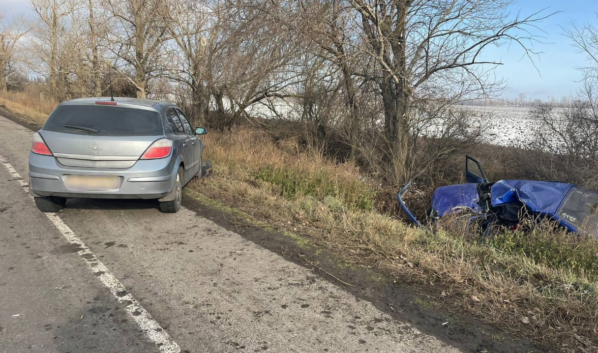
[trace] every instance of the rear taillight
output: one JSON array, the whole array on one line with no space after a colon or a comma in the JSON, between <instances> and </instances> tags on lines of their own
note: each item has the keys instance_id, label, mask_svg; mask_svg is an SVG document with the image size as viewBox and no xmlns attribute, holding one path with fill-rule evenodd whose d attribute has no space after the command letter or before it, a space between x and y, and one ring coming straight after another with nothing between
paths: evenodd
<instances>
[{"instance_id":1,"label":"rear taillight","mask_svg":"<svg viewBox=\"0 0 598 353\"><path fill-rule=\"evenodd\" d=\"M157 159L164 158L170 155L172 148L172 141L167 139L162 139L153 143L146 151L140 159Z\"/></svg>"},{"instance_id":2,"label":"rear taillight","mask_svg":"<svg viewBox=\"0 0 598 353\"><path fill-rule=\"evenodd\" d=\"M50 150L39 133L35 133L33 136L32 151L34 153L42 155L47 155L51 156L52 154Z\"/></svg>"}]
</instances>

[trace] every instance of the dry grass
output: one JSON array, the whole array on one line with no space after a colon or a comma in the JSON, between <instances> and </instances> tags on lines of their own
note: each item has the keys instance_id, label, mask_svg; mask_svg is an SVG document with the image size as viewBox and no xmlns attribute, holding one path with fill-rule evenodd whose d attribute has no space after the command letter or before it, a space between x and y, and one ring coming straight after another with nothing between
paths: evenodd
<instances>
[{"instance_id":1,"label":"dry grass","mask_svg":"<svg viewBox=\"0 0 598 353\"><path fill-rule=\"evenodd\" d=\"M598 248L594 240L574 239L549 227L538 227L531 239L518 233L504 233L489 242L473 234L464 234L462 225L415 229L392 216L381 214L374 208L357 207L350 202L362 194L374 195L375 185L366 179L353 164L328 161L315 151L302 152L295 141L289 140L275 144L263 132L239 128L231 133L210 133L206 138L206 157L212 160L215 174L209 179L193 183L191 187L212 198L220 200L278 228L309 235L314 242L329 248L348 262L372 266L403 281L427 285L432 282L431 290L438 291L438 299L457 310L465 310L522 336L528 337L545 346L559 349L563 343L570 348L578 347L587 348L598 343L596 328L598 321L598 271L586 271L575 264L576 249L583 249L584 262L598 257ZM349 191L338 190L334 193L298 193L290 195L283 192L280 184L262 180L259 172L265 168L282 170L293 179L297 175L310 180L338 180L338 188L353 186Z\"/></svg>"},{"instance_id":2,"label":"dry grass","mask_svg":"<svg viewBox=\"0 0 598 353\"><path fill-rule=\"evenodd\" d=\"M235 180L247 181L256 184L270 184L279 196L292 200L310 197L320 200L331 198L342 200L344 204L352 209L360 209L369 210L373 209L376 192L376 188L371 181L361 177L358 168L352 163L337 164L327 160L318 151L301 152L295 139L279 141L276 145L271 142L269 136L260 131L245 129L238 129L231 135L213 134L208 137L209 154L211 159L218 164L218 169Z\"/></svg>"},{"instance_id":3,"label":"dry grass","mask_svg":"<svg viewBox=\"0 0 598 353\"><path fill-rule=\"evenodd\" d=\"M32 85L22 92L16 92L12 91L6 92L0 92L0 105L6 106L10 111L27 117L37 124L43 124L49 115L59 103L59 102L52 98L44 98L43 94Z\"/></svg>"}]
</instances>

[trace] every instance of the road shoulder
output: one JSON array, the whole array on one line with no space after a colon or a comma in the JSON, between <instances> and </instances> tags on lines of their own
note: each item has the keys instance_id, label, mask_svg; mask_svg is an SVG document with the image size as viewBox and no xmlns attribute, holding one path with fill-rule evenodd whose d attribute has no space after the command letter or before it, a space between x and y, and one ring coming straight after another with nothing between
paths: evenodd
<instances>
[{"instance_id":1,"label":"road shoulder","mask_svg":"<svg viewBox=\"0 0 598 353\"><path fill-rule=\"evenodd\" d=\"M228 230L238 234L250 241L281 256L286 260L314 271L330 282L342 288L359 299L369 301L379 310L387 314L396 320L410 324L425 334L432 336L447 344L464 351L481 352L525 352L540 351L530 341L516 338L476 319L460 317L446 310L442 300L435 294L413 284L399 283L394 279L374 270L344 262L324 247L313 244L308 238L295 234L278 232L243 212L220 203L192 190L185 189L183 201L184 207Z\"/></svg>"}]
</instances>

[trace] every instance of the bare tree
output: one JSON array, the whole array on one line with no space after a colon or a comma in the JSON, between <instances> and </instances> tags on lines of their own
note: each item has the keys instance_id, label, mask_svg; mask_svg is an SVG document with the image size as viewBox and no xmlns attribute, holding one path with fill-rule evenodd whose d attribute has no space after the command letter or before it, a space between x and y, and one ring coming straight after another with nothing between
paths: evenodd
<instances>
[{"instance_id":1,"label":"bare tree","mask_svg":"<svg viewBox=\"0 0 598 353\"><path fill-rule=\"evenodd\" d=\"M110 49L115 57L123 63L114 66L124 79L129 80L137 89L137 98L146 98L150 81L159 74L160 69L164 67L160 51L164 42L170 39L167 29L167 18L164 10L165 2L158 0L107 0L105 3L106 9L112 16L113 31L109 33ZM130 67L134 72L131 78L127 71Z\"/></svg>"},{"instance_id":2,"label":"bare tree","mask_svg":"<svg viewBox=\"0 0 598 353\"><path fill-rule=\"evenodd\" d=\"M89 8L89 46L91 47L93 83L94 85L93 95L97 97L102 96L101 77L101 71L100 67L101 63L99 55L98 40L98 26L96 22L97 14L94 17L94 8L95 8L93 0L88 0Z\"/></svg>"},{"instance_id":3,"label":"bare tree","mask_svg":"<svg viewBox=\"0 0 598 353\"><path fill-rule=\"evenodd\" d=\"M14 18L10 25L5 25L3 22L4 16L0 13L0 92L7 92L7 83L10 75L14 73L14 58L18 43L30 30L25 21L21 18Z\"/></svg>"},{"instance_id":4,"label":"bare tree","mask_svg":"<svg viewBox=\"0 0 598 353\"><path fill-rule=\"evenodd\" d=\"M340 96L344 101L344 106L334 108L343 111L344 115L342 126L346 126L343 130L350 148L350 158L355 158L360 130L359 84L363 82L362 76L358 74L361 69L363 58L355 49L359 46L355 41L360 39L352 28L354 14L340 0L326 1L313 1L305 0L300 2L299 12L301 20L297 25L295 30L299 31L307 42L316 44L316 48L312 50L312 55L324 59L337 69L330 73L333 77L328 77L327 81L338 81L339 86L333 88L338 90L337 94L330 95L330 98Z\"/></svg>"},{"instance_id":5,"label":"bare tree","mask_svg":"<svg viewBox=\"0 0 598 353\"><path fill-rule=\"evenodd\" d=\"M564 35L569 38L574 46L581 52L585 54L589 65L579 68L584 75L584 82L594 84L598 81L598 27L591 24L580 25L572 22L569 28L564 28Z\"/></svg>"},{"instance_id":6,"label":"bare tree","mask_svg":"<svg viewBox=\"0 0 598 353\"><path fill-rule=\"evenodd\" d=\"M359 22L364 40L363 51L376 60L377 66L369 75L377 82L384 106L384 128L388 151L389 174L398 182L410 178L415 171L409 168L412 148L411 141L414 105L431 100L455 101L464 96L491 92L495 87L488 77L489 70L501 62L486 59L482 54L490 46L514 42L518 44L530 55L529 42L535 39L527 30L545 17L537 13L526 17L510 17L505 8L513 2L508 0L451 0L447 1L427 0L346 0L359 15Z\"/></svg>"},{"instance_id":7,"label":"bare tree","mask_svg":"<svg viewBox=\"0 0 598 353\"><path fill-rule=\"evenodd\" d=\"M246 109L266 99L275 98L283 99L294 95L289 89L301 80L301 74L295 71L298 54L298 41L295 33L284 30L283 24L287 22L286 3L273 1L258 3L242 0L228 1L219 16L223 19L222 30L227 40L219 40L221 45L220 50L210 50L212 67L210 85L218 106L223 107L223 98L226 97L230 102L233 121L243 116L250 119ZM216 80L215 60L221 61L224 75L220 75L220 81Z\"/></svg>"},{"instance_id":8,"label":"bare tree","mask_svg":"<svg viewBox=\"0 0 598 353\"><path fill-rule=\"evenodd\" d=\"M200 122L207 120L210 103L214 105L215 111L210 122L211 126L221 129L228 128L242 117L250 119L246 109L266 99L274 97L282 98L288 95L285 90L297 82L298 74L293 71L290 64L296 57L293 35L281 30L281 24L284 20L281 5L274 2L264 2L260 3L239 1L201 3L185 0L171 1L169 24L169 33L177 47L173 50L176 60L169 60L174 78L191 89L192 110Z\"/></svg>"},{"instance_id":9,"label":"bare tree","mask_svg":"<svg viewBox=\"0 0 598 353\"><path fill-rule=\"evenodd\" d=\"M38 15L41 21L37 34L40 41L40 49L44 52L49 52L47 56L44 60L49 69L49 78L52 93L56 93L58 71L57 66L57 58L59 54L59 43L61 35L67 30L64 19L75 11L76 4L74 0L31 0L34 9Z\"/></svg>"},{"instance_id":10,"label":"bare tree","mask_svg":"<svg viewBox=\"0 0 598 353\"><path fill-rule=\"evenodd\" d=\"M216 34L216 29L210 33L209 29L213 26L217 29L219 20L213 17L212 9L205 4L199 2L187 0L172 0L167 10L169 32L175 44L172 51L172 61L170 61L169 70L173 79L187 86L191 92L190 97L191 101L189 115L195 119L197 124L201 125L205 124L209 110L210 95L206 84L207 74L207 38Z\"/></svg>"}]
</instances>

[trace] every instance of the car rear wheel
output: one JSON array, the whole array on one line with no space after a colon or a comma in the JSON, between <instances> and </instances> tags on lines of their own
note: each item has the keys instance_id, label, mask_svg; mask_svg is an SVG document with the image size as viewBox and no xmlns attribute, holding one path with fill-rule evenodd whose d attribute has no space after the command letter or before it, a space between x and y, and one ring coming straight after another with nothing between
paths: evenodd
<instances>
[{"instance_id":1,"label":"car rear wheel","mask_svg":"<svg viewBox=\"0 0 598 353\"><path fill-rule=\"evenodd\" d=\"M182 195L183 172L183 168L179 167L176 178L175 189L175 198L171 201L166 201L160 202L160 210L165 213L175 213L180 210Z\"/></svg>"},{"instance_id":2,"label":"car rear wheel","mask_svg":"<svg viewBox=\"0 0 598 353\"><path fill-rule=\"evenodd\" d=\"M64 208L66 202L66 198L60 197L36 197L34 198L36 205L40 211L48 213L54 213L59 211Z\"/></svg>"}]
</instances>

